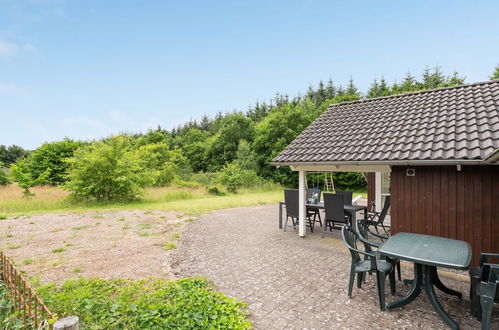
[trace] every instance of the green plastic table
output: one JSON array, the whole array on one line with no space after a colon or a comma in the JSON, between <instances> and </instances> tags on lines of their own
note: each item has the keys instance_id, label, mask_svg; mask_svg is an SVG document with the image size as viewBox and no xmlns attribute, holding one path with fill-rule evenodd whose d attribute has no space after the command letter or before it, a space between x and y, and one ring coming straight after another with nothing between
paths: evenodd
<instances>
[{"instance_id":1,"label":"green plastic table","mask_svg":"<svg viewBox=\"0 0 499 330\"><path fill-rule=\"evenodd\" d=\"M427 295L433 307L439 316L453 329L459 329L459 325L447 314L438 300L434 290L434 286L445 293L457 296L461 299L461 293L452 290L443 285L438 276L437 271L437 267L464 270L468 269L471 259L471 247L467 242L434 236L409 233L398 233L392 236L379 247L379 253L387 257L404 260L414 263L414 278L413 285L410 291L406 296L387 305L387 309L389 310L406 305L413 301L421 292L421 287L424 286Z\"/></svg>"}]
</instances>

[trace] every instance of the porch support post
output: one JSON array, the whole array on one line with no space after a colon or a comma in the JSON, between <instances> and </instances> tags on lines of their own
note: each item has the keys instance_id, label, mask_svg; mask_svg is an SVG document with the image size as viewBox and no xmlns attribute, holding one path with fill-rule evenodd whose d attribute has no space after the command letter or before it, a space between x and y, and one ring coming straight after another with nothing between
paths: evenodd
<instances>
[{"instance_id":1,"label":"porch support post","mask_svg":"<svg viewBox=\"0 0 499 330\"><path fill-rule=\"evenodd\" d=\"M305 237L306 233L306 172L304 171L299 171L299 236L304 237Z\"/></svg>"},{"instance_id":2,"label":"porch support post","mask_svg":"<svg viewBox=\"0 0 499 330\"><path fill-rule=\"evenodd\" d=\"M382 208L382 204L381 206L382 200L381 191L382 191L381 187L382 183L382 177L381 172L375 172L375 211L377 212L381 212Z\"/></svg>"}]
</instances>

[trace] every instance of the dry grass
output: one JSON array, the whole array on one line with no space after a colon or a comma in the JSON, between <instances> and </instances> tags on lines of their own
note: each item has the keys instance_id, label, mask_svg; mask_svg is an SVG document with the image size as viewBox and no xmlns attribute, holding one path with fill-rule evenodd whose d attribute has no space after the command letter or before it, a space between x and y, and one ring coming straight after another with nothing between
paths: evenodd
<instances>
[{"instance_id":1,"label":"dry grass","mask_svg":"<svg viewBox=\"0 0 499 330\"><path fill-rule=\"evenodd\" d=\"M279 201L282 197L282 188L276 185L266 189L252 189L242 190L237 194L228 194L224 196L215 196L208 194L203 188L177 188L173 187L151 188L146 189L143 199L135 202L101 203L74 203L68 197L68 193L60 188L47 186L32 188L35 196L27 199L22 197L22 189L15 185L0 187L0 218L20 216L51 212L60 212L64 214L68 212L80 212L102 210L131 210L135 209L158 210L177 210L188 211L196 213L226 208L272 203Z\"/></svg>"}]
</instances>

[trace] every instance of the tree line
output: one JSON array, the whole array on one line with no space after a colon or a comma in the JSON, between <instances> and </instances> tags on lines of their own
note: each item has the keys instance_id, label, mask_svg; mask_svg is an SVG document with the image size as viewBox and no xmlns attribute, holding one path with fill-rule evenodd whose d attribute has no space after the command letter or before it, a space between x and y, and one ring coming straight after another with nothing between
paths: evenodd
<instances>
[{"instance_id":1,"label":"tree line","mask_svg":"<svg viewBox=\"0 0 499 330\"><path fill-rule=\"evenodd\" d=\"M305 94L292 97L278 93L268 102L257 102L245 111L221 112L212 117L204 116L199 120L190 120L170 130L159 127L142 134L125 134L105 138L98 141L74 141L70 139L45 143L32 152L16 146L0 146L0 167L9 168L11 171L0 171L0 183L5 184L13 180L24 188L26 197L30 195L29 188L35 185L63 185L75 198L102 200L138 198L142 188L148 186L164 186L174 184L184 186L205 186L211 193L235 192L242 187L260 184L266 181L273 181L288 186L296 186L298 176L288 168L270 166L270 161L332 104L356 100L458 85L465 83L465 78L456 72L446 76L438 66L423 71L419 79L408 72L400 82L389 83L383 78L374 80L368 90L363 96L351 78L346 86L337 85L330 79L326 82L320 81L316 87L309 86ZM363 189L366 184L360 173L334 173L336 186L346 189ZM499 65L489 78L499 80Z\"/></svg>"}]
</instances>

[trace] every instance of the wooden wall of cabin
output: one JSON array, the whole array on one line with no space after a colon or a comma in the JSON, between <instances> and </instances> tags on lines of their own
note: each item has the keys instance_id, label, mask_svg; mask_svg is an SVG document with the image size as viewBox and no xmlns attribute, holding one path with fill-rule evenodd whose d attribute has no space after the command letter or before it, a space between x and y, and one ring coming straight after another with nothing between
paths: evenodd
<instances>
[{"instance_id":1,"label":"wooden wall of cabin","mask_svg":"<svg viewBox=\"0 0 499 330\"><path fill-rule=\"evenodd\" d=\"M391 178L391 229L393 234L397 232L409 232L433 235L462 240L469 242L472 248L473 254L472 264L477 265L480 252L492 252L499 253L499 166L462 166L459 172L456 166L393 166ZM406 170L410 168L415 170L415 176L407 176Z\"/></svg>"}]
</instances>

